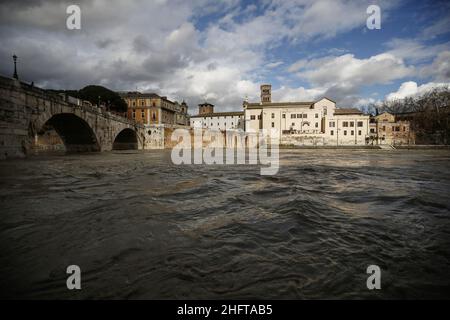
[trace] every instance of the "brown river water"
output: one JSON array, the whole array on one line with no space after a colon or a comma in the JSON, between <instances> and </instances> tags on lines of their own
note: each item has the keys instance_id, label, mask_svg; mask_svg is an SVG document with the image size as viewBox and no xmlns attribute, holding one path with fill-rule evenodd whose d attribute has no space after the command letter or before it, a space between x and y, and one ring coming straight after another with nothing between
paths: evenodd
<instances>
[{"instance_id":1,"label":"brown river water","mask_svg":"<svg viewBox=\"0 0 450 320\"><path fill-rule=\"evenodd\" d=\"M244 298L279 299L356 298L450 298L450 151L366 150L280 150L281 167L276 176L261 176L259 165L175 165L171 163L169 150L66 155L43 155L26 159L0 162L0 285L2 298L89 299ZM69 291L66 287L66 267L73 264L80 266L82 289ZM381 290L368 290L366 267L373 263L381 268Z\"/></svg>"}]
</instances>

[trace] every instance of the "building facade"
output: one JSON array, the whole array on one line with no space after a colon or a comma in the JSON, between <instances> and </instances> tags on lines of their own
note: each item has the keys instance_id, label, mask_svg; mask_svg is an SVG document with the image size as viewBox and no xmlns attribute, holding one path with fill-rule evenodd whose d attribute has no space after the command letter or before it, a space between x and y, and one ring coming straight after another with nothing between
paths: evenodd
<instances>
[{"instance_id":1,"label":"building facade","mask_svg":"<svg viewBox=\"0 0 450 320\"><path fill-rule=\"evenodd\" d=\"M382 145L385 144L394 146L397 145L407 145L415 143L415 135L411 129L410 122L405 120L396 120L396 117L394 115L387 112L382 113L382 114L372 117L370 123L370 140L372 144Z\"/></svg>"},{"instance_id":2,"label":"building facade","mask_svg":"<svg viewBox=\"0 0 450 320\"><path fill-rule=\"evenodd\" d=\"M363 114L360 110L352 108L336 108L336 103L332 100L327 98L323 98L317 101L305 102L272 102L271 95L271 86L266 84L261 86L261 103L252 103L244 102L244 119L245 123L244 127L247 132L256 132L260 130L266 130L275 129L281 144L308 145L363 145L368 144L369 138L369 116Z\"/></svg>"},{"instance_id":3,"label":"building facade","mask_svg":"<svg viewBox=\"0 0 450 320\"><path fill-rule=\"evenodd\" d=\"M244 112L222 112L218 113L214 112L214 105L208 103L204 103L199 105L199 112L197 115L191 116L191 127L207 129L224 131L231 130L244 129Z\"/></svg>"},{"instance_id":4,"label":"building facade","mask_svg":"<svg viewBox=\"0 0 450 320\"><path fill-rule=\"evenodd\" d=\"M154 93L127 92L120 94L127 104L127 117L139 123L147 125L155 125L166 124L173 125L180 124L189 125L189 116L187 112L188 108L185 102L181 104L171 101L164 96L160 96Z\"/></svg>"},{"instance_id":5,"label":"building facade","mask_svg":"<svg viewBox=\"0 0 450 320\"><path fill-rule=\"evenodd\" d=\"M178 102L175 102L176 111L175 116L175 122L177 125L188 126L190 125L190 116L188 113L188 106L184 100L180 105Z\"/></svg>"}]
</instances>

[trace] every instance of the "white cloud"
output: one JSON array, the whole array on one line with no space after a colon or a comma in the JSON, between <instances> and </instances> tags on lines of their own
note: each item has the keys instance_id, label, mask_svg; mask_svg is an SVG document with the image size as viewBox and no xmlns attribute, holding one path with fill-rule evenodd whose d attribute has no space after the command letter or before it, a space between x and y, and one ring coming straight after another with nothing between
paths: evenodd
<instances>
[{"instance_id":1,"label":"white cloud","mask_svg":"<svg viewBox=\"0 0 450 320\"><path fill-rule=\"evenodd\" d=\"M352 87L360 87L366 85L388 83L393 80L405 77L413 73L413 67L409 67L405 65L403 60L391 54L384 53L364 59L357 58L352 54L347 54L336 57L328 57L313 59L303 63L303 65L299 70L298 76L306 79L315 85L327 86L342 85Z\"/></svg>"},{"instance_id":2,"label":"white cloud","mask_svg":"<svg viewBox=\"0 0 450 320\"><path fill-rule=\"evenodd\" d=\"M266 64L266 67L272 69L277 67L285 63L282 61L275 61L277 62L273 62Z\"/></svg>"},{"instance_id":3,"label":"white cloud","mask_svg":"<svg viewBox=\"0 0 450 320\"><path fill-rule=\"evenodd\" d=\"M433 58L442 51L450 49L450 42L433 45L426 44L422 41L417 39L404 39L394 38L386 44L388 49L387 53L391 54L399 58L415 63L424 61L428 59Z\"/></svg>"},{"instance_id":4,"label":"white cloud","mask_svg":"<svg viewBox=\"0 0 450 320\"><path fill-rule=\"evenodd\" d=\"M331 97L343 105L353 106L364 103L359 95L360 90L365 86L377 84L387 84L395 80L404 78L413 75L415 71L414 67L406 65L402 59L396 57L392 54L386 53L382 53L368 58L362 59L356 57L352 54L346 54L338 56L330 56L308 60L304 59L297 61L289 67L289 71L295 71L297 76L306 80L315 88L322 88L319 90L323 95Z\"/></svg>"},{"instance_id":5,"label":"white cloud","mask_svg":"<svg viewBox=\"0 0 450 320\"><path fill-rule=\"evenodd\" d=\"M422 32L421 36L426 39L433 38L434 38L440 35L449 33L450 31L450 18L449 14L446 15L446 16L438 20L433 22L430 26L426 27ZM450 9L450 5L448 3L446 4L447 8L443 8L443 10L447 10L447 14Z\"/></svg>"},{"instance_id":6,"label":"white cloud","mask_svg":"<svg viewBox=\"0 0 450 320\"><path fill-rule=\"evenodd\" d=\"M48 87L73 89L96 83L118 90L145 90L157 92L177 100L186 99L192 107L206 98L223 110L237 110L246 96L251 100L259 100L259 83L267 81L266 75L277 79L289 79L283 74L275 74L274 69L283 64L282 58L267 54L271 49L290 50L276 47L302 41L307 46L308 42L329 38L355 28L365 28L366 10L371 1L324 0L265 0L256 5L236 0L217 1L199 0L148 1L144 0L78 0L82 10L82 30L76 33L65 29L65 1L49 0L24 0L0 4L0 35L2 42L0 49L0 72L10 74L10 56L14 50L19 57L19 71L21 78ZM349 104L359 100L358 91L364 85L387 83L413 74L416 70L405 63L409 57L407 51L415 46L410 42L407 50L402 50L403 43L397 42L390 47L388 52L363 59L350 54L342 54L344 49L329 50L327 58L300 60L288 67L289 72L297 73L312 84L312 89L295 85L281 87L273 91L275 101L313 100L325 95ZM437 78L446 76L445 55L436 61L434 74ZM385 15L398 1L377 1ZM416 47L414 56L432 58L426 47ZM215 19L209 24L196 24L200 19L212 15ZM422 70L423 75L430 75L432 67ZM436 47L432 52L437 52L442 47Z\"/></svg>"},{"instance_id":7,"label":"white cloud","mask_svg":"<svg viewBox=\"0 0 450 320\"><path fill-rule=\"evenodd\" d=\"M450 81L450 51L444 51L440 53L436 57L431 64L426 66L421 69L419 75L423 77L430 77L436 81Z\"/></svg>"},{"instance_id":8,"label":"white cloud","mask_svg":"<svg viewBox=\"0 0 450 320\"><path fill-rule=\"evenodd\" d=\"M286 86L282 86L277 89L272 91L274 101L294 102L297 101L314 101L318 99L324 95L326 89L322 88L315 88L307 89L303 87L293 88Z\"/></svg>"},{"instance_id":9,"label":"white cloud","mask_svg":"<svg viewBox=\"0 0 450 320\"><path fill-rule=\"evenodd\" d=\"M450 86L450 83L438 83L430 82L419 86L416 82L412 81L408 81L401 84L398 90L387 95L385 100L394 100L403 99L407 97L411 97L418 96L422 95L430 91L435 88L440 87L446 87Z\"/></svg>"}]
</instances>

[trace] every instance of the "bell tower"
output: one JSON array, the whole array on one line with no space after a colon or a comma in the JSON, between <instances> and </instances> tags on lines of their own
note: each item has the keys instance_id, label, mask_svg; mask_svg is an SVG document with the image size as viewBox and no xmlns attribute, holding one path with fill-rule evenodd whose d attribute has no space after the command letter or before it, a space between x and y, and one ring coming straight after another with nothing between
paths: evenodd
<instances>
[{"instance_id":1,"label":"bell tower","mask_svg":"<svg viewBox=\"0 0 450 320\"><path fill-rule=\"evenodd\" d=\"M261 98L261 103L271 103L271 85L269 84L264 84L260 86Z\"/></svg>"},{"instance_id":2,"label":"bell tower","mask_svg":"<svg viewBox=\"0 0 450 320\"><path fill-rule=\"evenodd\" d=\"M197 105L199 106L199 114L201 115L206 114L210 114L214 113L214 105L206 102L202 104Z\"/></svg>"}]
</instances>

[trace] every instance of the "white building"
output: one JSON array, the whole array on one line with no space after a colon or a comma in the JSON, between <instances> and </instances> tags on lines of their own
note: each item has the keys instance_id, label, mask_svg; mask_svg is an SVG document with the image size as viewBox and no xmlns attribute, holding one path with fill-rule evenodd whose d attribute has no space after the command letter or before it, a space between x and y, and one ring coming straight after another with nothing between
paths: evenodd
<instances>
[{"instance_id":1,"label":"white building","mask_svg":"<svg viewBox=\"0 0 450 320\"><path fill-rule=\"evenodd\" d=\"M254 132L263 129L276 129L281 144L308 145L364 145L368 143L369 139L369 115L364 115L360 110L352 108L336 108L336 103L328 98L323 98L314 102L279 102L275 103L271 102L271 85L261 85L261 103L252 103L244 102L245 126L246 132Z\"/></svg>"},{"instance_id":2,"label":"white building","mask_svg":"<svg viewBox=\"0 0 450 320\"><path fill-rule=\"evenodd\" d=\"M235 129L244 129L244 112L225 112L215 113L213 104L205 103L200 105L199 106L199 114L197 115L191 116L191 127L225 131Z\"/></svg>"}]
</instances>

